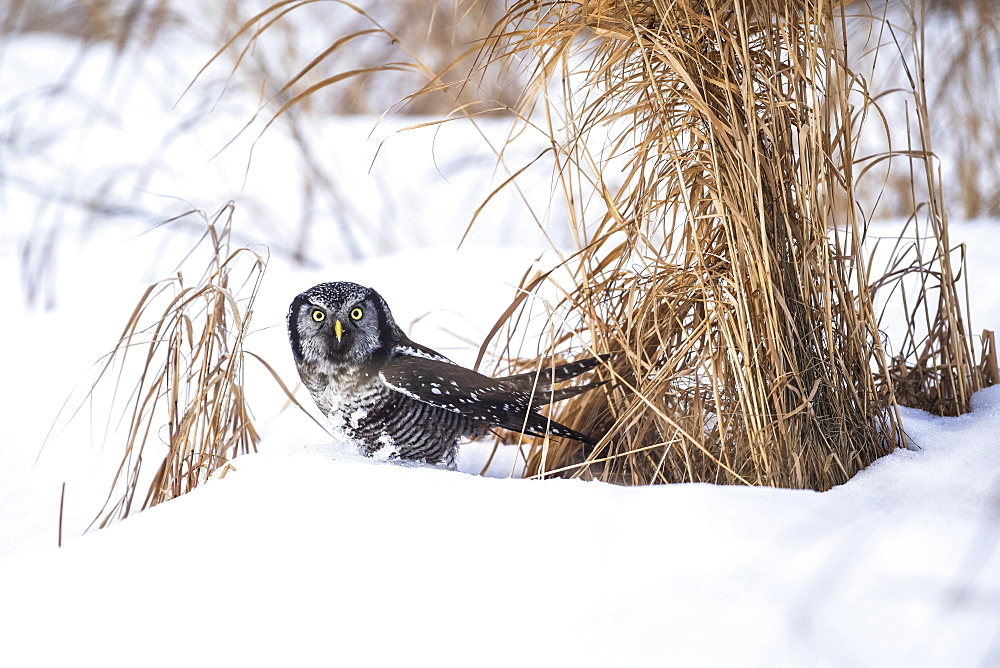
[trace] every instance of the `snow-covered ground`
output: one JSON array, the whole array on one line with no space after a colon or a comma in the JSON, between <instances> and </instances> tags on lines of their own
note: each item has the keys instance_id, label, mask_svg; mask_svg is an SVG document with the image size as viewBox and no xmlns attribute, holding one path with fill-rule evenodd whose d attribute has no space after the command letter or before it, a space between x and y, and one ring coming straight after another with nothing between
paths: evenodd
<instances>
[{"instance_id":1,"label":"snow-covered ground","mask_svg":"<svg viewBox=\"0 0 1000 668\"><path fill-rule=\"evenodd\" d=\"M113 346L147 283L174 272L199 234L196 217L150 230L150 224L193 207L211 213L232 198L236 241L272 251L247 347L270 361L288 382L296 378L284 333L284 314L294 294L324 280L351 280L378 288L413 337L466 364L507 302L517 281L544 246L537 225L512 196L494 199L465 247L453 250L475 208L504 178L476 131L466 125L394 134L413 120L339 119L309 129L325 168L341 187L342 199L324 209L302 198L296 146L277 128L258 141L247 172L248 142L237 142L216 156L252 113L232 102L204 117L178 95L210 53L193 51L156 70L156 58L116 61L146 74L113 95L104 95L110 52L90 51L73 67L73 94L41 95L37 91L66 73L76 48L62 39L31 37L8 41L0 54L0 127L4 136L0 198L0 309L6 314L0 340L0 648L1 665L524 665L997 665L1000 657L1000 387L976 395L972 414L942 419L907 409L903 418L917 449L896 452L830 493L685 484L639 489L576 481L532 481L504 478L515 462L507 451L487 478L476 476L488 453L475 444L464 449L459 472L373 462L338 448L305 414L285 408L280 392L261 370L249 370L248 395L263 434L258 453L236 459L226 476L102 531L83 532L100 506L121 451L116 414L108 418L105 396L70 419L98 359ZM974 328L999 329L1000 220L954 223L952 240L967 243ZM551 182L541 177L527 193L555 241L566 239L559 212L544 209ZM310 206L320 209L308 240L306 265L291 262L292 241L275 230L297 230ZM74 203L100 190L102 202L128 202L133 208L83 209ZM372 238L349 249L336 216ZM56 549L61 483L67 483L63 549ZM204 268L197 254L180 267L195 276ZM503 125L484 124L487 135L503 138Z\"/></svg>"}]
</instances>

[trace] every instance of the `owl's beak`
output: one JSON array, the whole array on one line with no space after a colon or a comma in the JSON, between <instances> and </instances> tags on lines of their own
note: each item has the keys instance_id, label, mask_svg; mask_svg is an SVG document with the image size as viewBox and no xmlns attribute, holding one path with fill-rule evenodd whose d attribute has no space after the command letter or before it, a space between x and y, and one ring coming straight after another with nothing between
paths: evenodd
<instances>
[{"instance_id":1,"label":"owl's beak","mask_svg":"<svg viewBox=\"0 0 1000 668\"><path fill-rule=\"evenodd\" d=\"M339 344L342 338L343 332L343 326L340 320L336 320L334 324L334 331Z\"/></svg>"}]
</instances>

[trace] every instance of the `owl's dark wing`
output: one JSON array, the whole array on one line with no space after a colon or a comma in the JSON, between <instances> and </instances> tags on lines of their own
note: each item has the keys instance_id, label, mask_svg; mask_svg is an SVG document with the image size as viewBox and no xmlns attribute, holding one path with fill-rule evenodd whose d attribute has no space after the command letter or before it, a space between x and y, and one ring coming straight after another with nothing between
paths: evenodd
<instances>
[{"instance_id":1,"label":"owl's dark wing","mask_svg":"<svg viewBox=\"0 0 1000 668\"><path fill-rule=\"evenodd\" d=\"M403 340L396 344L393 349L393 356L424 358L439 361L454 365L452 361L443 355L428 347L424 346L404 337Z\"/></svg>"},{"instance_id":2,"label":"owl's dark wing","mask_svg":"<svg viewBox=\"0 0 1000 668\"><path fill-rule=\"evenodd\" d=\"M592 438L548 419L534 411L538 406L578 394L599 384L567 388L546 393L541 392L541 386L532 393L532 384L525 378L514 377L516 382L509 382L506 378L495 379L441 359L397 353L381 368L379 376L387 386L416 400L496 426L540 437L547 433L569 438L590 444L597 443Z\"/></svg>"}]
</instances>

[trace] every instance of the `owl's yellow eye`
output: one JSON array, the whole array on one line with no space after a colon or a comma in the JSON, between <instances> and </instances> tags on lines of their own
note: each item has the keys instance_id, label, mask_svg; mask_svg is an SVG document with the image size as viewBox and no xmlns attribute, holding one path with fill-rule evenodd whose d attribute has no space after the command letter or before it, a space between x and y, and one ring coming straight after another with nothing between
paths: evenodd
<instances>
[{"instance_id":1,"label":"owl's yellow eye","mask_svg":"<svg viewBox=\"0 0 1000 668\"><path fill-rule=\"evenodd\" d=\"M350 313L351 318L356 321L361 319L364 313L362 309L356 306Z\"/></svg>"},{"instance_id":2,"label":"owl's yellow eye","mask_svg":"<svg viewBox=\"0 0 1000 668\"><path fill-rule=\"evenodd\" d=\"M314 321L319 322L323 322L325 319L325 313L321 310L317 309L312 312L312 317Z\"/></svg>"}]
</instances>

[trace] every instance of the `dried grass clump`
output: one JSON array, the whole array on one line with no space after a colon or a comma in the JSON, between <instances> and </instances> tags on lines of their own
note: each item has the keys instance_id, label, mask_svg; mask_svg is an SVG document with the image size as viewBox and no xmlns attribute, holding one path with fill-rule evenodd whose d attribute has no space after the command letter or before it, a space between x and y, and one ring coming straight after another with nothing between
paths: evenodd
<instances>
[{"instance_id":1,"label":"dried grass clump","mask_svg":"<svg viewBox=\"0 0 1000 668\"><path fill-rule=\"evenodd\" d=\"M981 385L965 330L941 208L930 209L939 250L887 280L870 275L864 228L854 205L855 95L864 94L864 83L846 68L833 3L817 0L677 0L673 2L606 0L571 3L524 0L513 5L490 45L492 61L531 61L538 90L552 96L551 81L563 81L562 99L545 98L550 114L565 125L551 128L563 186L578 222L582 251L565 265L575 281L555 308L550 354L576 337L611 355L609 391L584 394L554 417L583 432L608 433L595 450L582 453L575 444L538 443L528 453L529 473L593 477L630 484L700 481L824 489L842 482L902 441L894 384L916 379L915 370L932 371L936 382L920 384L918 405L939 401L958 411ZM907 350L896 369L883 350L872 282L885 286L912 274L937 277L938 296L922 292L916 317L928 316L927 337ZM544 275L526 284L498 337L516 341L527 294L547 282ZM581 205L597 192L605 209L594 223Z\"/></svg>"},{"instance_id":2,"label":"dried grass clump","mask_svg":"<svg viewBox=\"0 0 1000 668\"><path fill-rule=\"evenodd\" d=\"M233 205L229 205L208 224L207 236L214 250L209 268L198 281L190 285L182 273L149 286L137 304L115 348L105 360L91 393L104 383L121 383L114 370L123 367L137 353L142 356L141 373L129 399L128 436L125 450L106 504L99 514L100 526L133 513L141 485L149 484L140 508L144 509L185 493L207 480L212 473L230 459L255 450L258 437L247 404L243 382L246 354L242 346L249 329L254 300L265 268L265 259L247 248L229 250ZM143 462L163 458L151 481ZM233 272L239 267L247 271L247 278L233 286ZM241 291L249 286L249 295L240 297Z\"/></svg>"}]
</instances>

